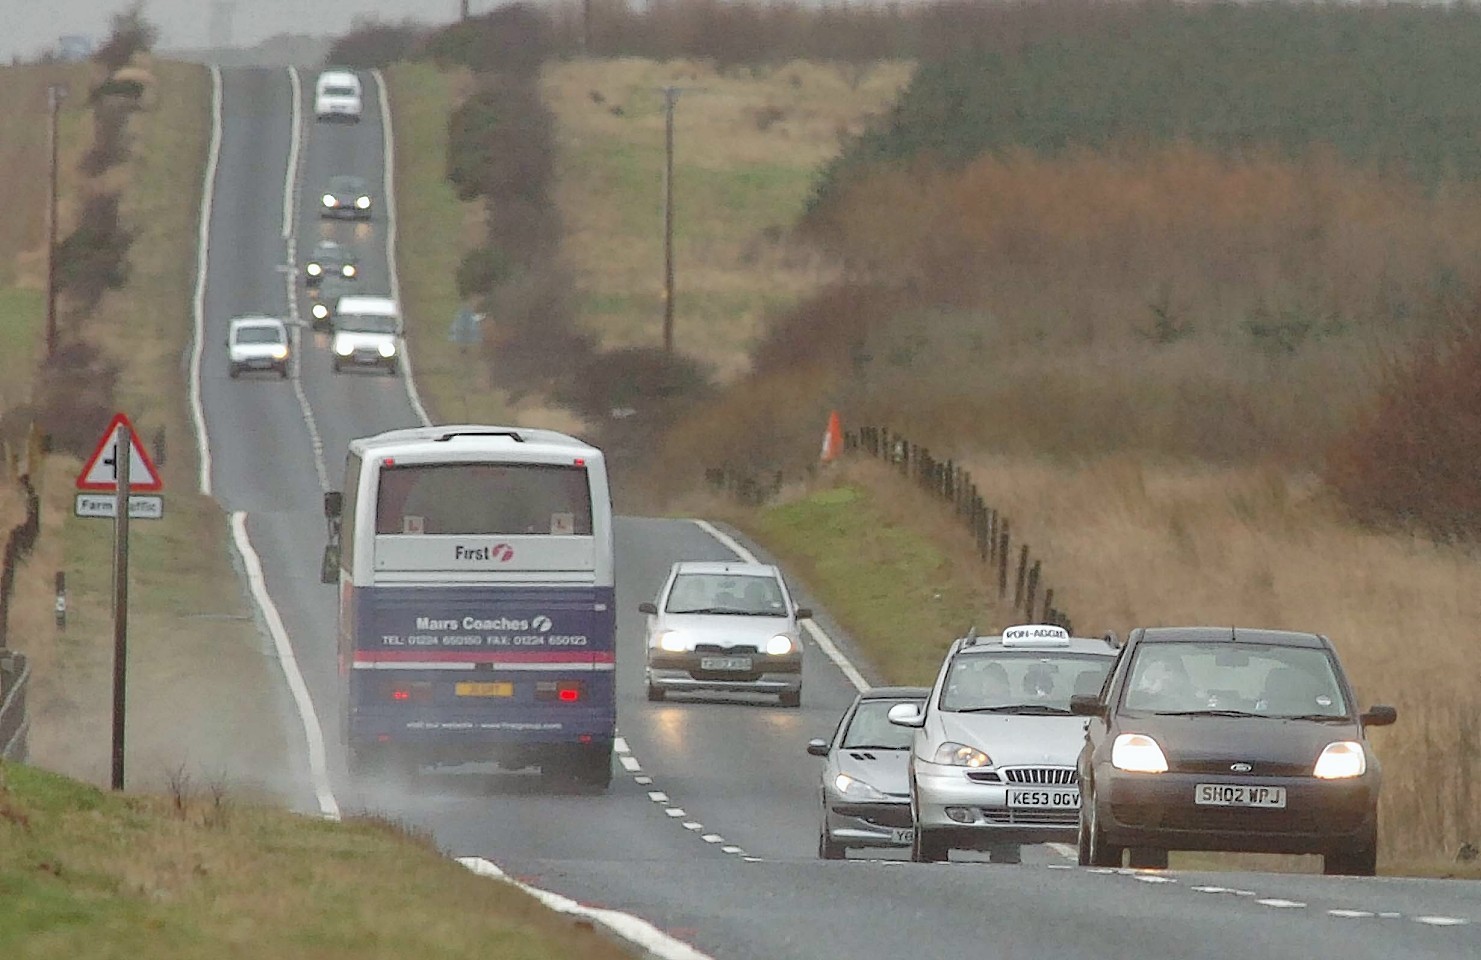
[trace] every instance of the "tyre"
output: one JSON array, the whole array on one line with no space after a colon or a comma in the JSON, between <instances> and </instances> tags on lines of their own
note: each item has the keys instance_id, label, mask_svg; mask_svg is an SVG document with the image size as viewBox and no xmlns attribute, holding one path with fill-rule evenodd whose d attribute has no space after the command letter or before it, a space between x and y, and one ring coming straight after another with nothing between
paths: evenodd
<instances>
[{"instance_id":1,"label":"tyre","mask_svg":"<svg viewBox=\"0 0 1481 960\"><path fill-rule=\"evenodd\" d=\"M279 368L280 379L287 379L289 376L289 370L287 364Z\"/></svg>"},{"instance_id":2,"label":"tyre","mask_svg":"<svg viewBox=\"0 0 1481 960\"><path fill-rule=\"evenodd\" d=\"M825 827L819 832L818 855L820 859L831 860L841 860L846 858L845 853L846 847L831 839Z\"/></svg>"},{"instance_id":3,"label":"tyre","mask_svg":"<svg viewBox=\"0 0 1481 960\"><path fill-rule=\"evenodd\" d=\"M387 372L390 376L396 376L398 372L398 364L394 362L386 364Z\"/></svg>"},{"instance_id":4,"label":"tyre","mask_svg":"<svg viewBox=\"0 0 1481 960\"><path fill-rule=\"evenodd\" d=\"M1087 820L1086 806L1082 798L1079 814L1079 821L1077 837L1077 864L1083 867L1091 865L1091 858L1089 840L1090 835Z\"/></svg>"},{"instance_id":5,"label":"tyre","mask_svg":"<svg viewBox=\"0 0 1481 960\"><path fill-rule=\"evenodd\" d=\"M332 362L332 366L333 372L338 373L343 371L343 365L341 360L336 357Z\"/></svg>"},{"instance_id":6,"label":"tyre","mask_svg":"<svg viewBox=\"0 0 1481 960\"><path fill-rule=\"evenodd\" d=\"M240 375L240 368L235 364L231 364L229 367L229 377L236 380Z\"/></svg>"},{"instance_id":7,"label":"tyre","mask_svg":"<svg viewBox=\"0 0 1481 960\"><path fill-rule=\"evenodd\" d=\"M1009 864L1022 864L1021 844L1011 843L1013 844L994 844L989 849L990 861L994 863Z\"/></svg>"},{"instance_id":8,"label":"tyre","mask_svg":"<svg viewBox=\"0 0 1481 960\"><path fill-rule=\"evenodd\" d=\"M1087 852L1088 866L1105 867L1122 867L1123 847L1108 844L1100 827L1094 798L1092 795L1087 802L1089 809L1089 821L1084 830L1087 835Z\"/></svg>"},{"instance_id":9,"label":"tyre","mask_svg":"<svg viewBox=\"0 0 1481 960\"><path fill-rule=\"evenodd\" d=\"M792 708L799 707L801 703L801 693L800 689L796 691L789 691L779 694L778 701L780 706Z\"/></svg>"},{"instance_id":10,"label":"tyre","mask_svg":"<svg viewBox=\"0 0 1481 960\"><path fill-rule=\"evenodd\" d=\"M650 684L647 685L647 699L652 702L661 702L665 700L666 692L663 688Z\"/></svg>"},{"instance_id":11,"label":"tyre","mask_svg":"<svg viewBox=\"0 0 1481 960\"><path fill-rule=\"evenodd\" d=\"M1135 869L1147 869L1164 870L1168 868L1169 860L1168 850L1157 848L1135 847L1130 849L1128 857L1128 866Z\"/></svg>"},{"instance_id":12,"label":"tyre","mask_svg":"<svg viewBox=\"0 0 1481 960\"><path fill-rule=\"evenodd\" d=\"M1376 872L1377 848L1376 828L1361 839L1341 848L1329 851L1323 855L1323 873L1327 875L1358 876L1374 876Z\"/></svg>"},{"instance_id":13,"label":"tyre","mask_svg":"<svg viewBox=\"0 0 1481 960\"><path fill-rule=\"evenodd\" d=\"M917 826L911 852L911 859L915 862L947 862L949 858L950 844L946 839L935 835L934 831L929 831Z\"/></svg>"}]
</instances>

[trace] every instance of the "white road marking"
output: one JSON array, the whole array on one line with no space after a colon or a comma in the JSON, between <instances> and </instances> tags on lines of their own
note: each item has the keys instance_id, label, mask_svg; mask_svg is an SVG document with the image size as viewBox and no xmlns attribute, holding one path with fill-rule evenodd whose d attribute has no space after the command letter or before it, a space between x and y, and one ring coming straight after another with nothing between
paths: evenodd
<instances>
[{"instance_id":1,"label":"white road marking","mask_svg":"<svg viewBox=\"0 0 1481 960\"><path fill-rule=\"evenodd\" d=\"M275 647L278 662L284 674L294 701L305 736L311 775L321 814L332 819L339 819L340 810L333 793L327 766L324 738L305 680L296 662L296 658L283 621L268 591L260 559L252 545L246 529L246 513L238 511L231 513L231 528L235 545L242 559L253 598L262 613Z\"/></svg>"},{"instance_id":2,"label":"white road marking","mask_svg":"<svg viewBox=\"0 0 1481 960\"><path fill-rule=\"evenodd\" d=\"M669 799L666 794L660 791L652 791L647 794L650 800L656 803L667 803Z\"/></svg>"},{"instance_id":3,"label":"white road marking","mask_svg":"<svg viewBox=\"0 0 1481 960\"><path fill-rule=\"evenodd\" d=\"M688 821L682 824L685 829L697 831L703 829L703 825L701 823L693 821Z\"/></svg>"},{"instance_id":4,"label":"white road marking","mask_svg":"<svg viewBox=\"0 0 1481 960\"><path fill-rule=\"evenodd\" d=\"M463 857L456 860L477 875L497 879L515 886L534 897L547 907L559 912L583 917L602 924L621 937L662 960L713 960L708 955L660 930L648 921L616 910L588 907L566 897L522 883L510 877L490 861L475 857Z\"/></svg>"},{"instance_id":5,"label":"white road marking","mask_svg":"<svg viewBox=\"0 0 1481 960\"><path fill-rule=\"evenodd\" d=\"M1371 918L1376 917L1374 913L1369 911L1336 909L1326 911L1329 915L1338 918L1354 919L1363 918Z\"/></svg>"},{"instance_id":6,"label":"white road marking","mask_svg":"<svg viewBox=\"0 0 1481 960\"><path fill-rule=\"evenodd\" d=\"M637 772L641 770L640 764L634 756L624 754L618 755L619 763L629 772Z\"/></svg>"},{"instance_id":7,"label":"white road marking","mask_svg":"<svg viewBox=\"0 0 1481 960\"><path fill-rule=\"evenodd\" d=\"M644 775L642 776L634 776L634 782L640 785L651 785L653 781L651 777Z\"/></svg>"},{"instance_id":8,"label":"white road marking","mask_svg":"<svg viewBox=\"0 0 1481 960\"><path fill-rule=\"evenodd\" d=\"M301 115L301 102L302 90L297 68L289 65L288 70L292 95L292 127L290 138L287 184L283 198L282 239L291 240L295 234L294 214L296 206L296 192L294 188L297 181L302 132Z\"/></svg>"},{"instance_id":9,"label":"white road marking","mask_svg":"<svg viewBox=\"0 0 1481 960\"><path fill-rule=\"evenodd\" d=\"M743 853L742 848L732 845L729 845L722 847L722 852L727 854L738 855Z\"/></svg>"},{"instance_id":10,"label":"white road marking","mask_svg":"<svg viewBox=\"0 0 1481 960\"><path fill-rule=\"evenodd\" d=\"M1257 904L1279 909L1299 909L1306 908L1307 903L1279 898L1257 899Z\"/></svg>"},{"instance_id":11,"label":"white road marking","mask_svg":"<svg viewBox=\"0 0 1481 960\"><path fill-rule=\"evenodd\" d=\"M688 815L685 811L676 807L670 807L665 809L666 815L672 818L682 818Z\"/></svg>"},{"instance_id":12,"label":"white road marking","mask_svg":"<svg viewBox=\"0 0 1481 960\"><path fill-rule=\"evenodd\" d=\"M724 839L723 837L717 834L707 834L702 836L702 839L707 843L716 844L723 843Z\"/></svg>"},{"instance_id":13,"label":"white road marking","mask_svg":"<svg viewBox=\"0 0 1481 960\"><path fill-rule=\"evenodd\" d=\"M620 736L615 736L613 742L613 750L615 754L623 755L631 753L630 747L624 737Z\"/></svg>"},{"instance_id":14,"label":"white road marking","mask_svg":"<svg viewBox=\"0 0 1481 960\"><path fill-rule=\"evenodd\" d=\"M1457 926L1466 925L1470 922L1467 919L1443 916L1421 916L1414 918L1416 922L1423 924L1434 926Z\"/></svg>"},{"instance_id":15,"label":"white road marking","mask_svg":"<svg viewBox=\"0 0 1481 960\"><path fill-rule=\"evenodd\" d=\"M381 110L384 164L383 173L383 192L387 231L386 236L389 283L391 296L400 306L401 300L397 264L397 220L394 185L395 159L392 122L387 87L379 68L370 71L376 83ZM432 426L432 421L423 404L416 386L407 338L402 336L401 380L413 410L423 426ZM430 318L419 318L416 322L424 324L430 322Z\"/></svg>"},{"instance_id":16,"label":"white road marking","mask_svg":"<svg viewBox=\"0 0 1481 960\"><path fill-rule=\"evenodd\" d=\"M211 218L222 137L222 79L219 67L212 65L210 69L212 88L212 109L211 132L199 213L196 279L193 301L193 320L194 326L189 375L189 401L197 445L199 470L198 487L201 494L208 496L212 493L211 474L211 454L202 400L201 371L204 346L204 310L208 268Z\"/></svg>"},{"instance_id":17,"label":"white road marking","mask_svg":"<svg viewBox=\"0 0 1481 960\"><path fill-rule=\"evenodd\" d=\"M1136 874L1135 879L1141 882L1152 884L1176 884L1178 881L1174 878L1162 875L1154 874Z\"/></svg>"},{"instance_id":18,"label":"white road marking","mask_svg":"<svg viewBox=\"0 0 1481 960\"><path fill-rule=\"evenodd\" d=\"M1401 919L1403 915L1398 912L1380 912L1377 916L1381 919Z\"/></svg>"}]
</instances>

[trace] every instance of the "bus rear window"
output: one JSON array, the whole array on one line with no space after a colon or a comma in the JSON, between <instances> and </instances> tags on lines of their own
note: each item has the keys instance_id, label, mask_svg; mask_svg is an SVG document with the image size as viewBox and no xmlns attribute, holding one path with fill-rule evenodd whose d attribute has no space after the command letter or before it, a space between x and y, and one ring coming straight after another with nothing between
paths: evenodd
<instances>
[{"instance_id":1,"label":"bus rear window","mask_svg":"<svg viewBox=\"0 0 1481 960\"><path fill-rule=\"evenodd\" d=\"M534 464L438 464L383 467L380 477L375 530L380 535L592 535L592 509L587 471L581 467Z\"/></svg>"}]
</instances>

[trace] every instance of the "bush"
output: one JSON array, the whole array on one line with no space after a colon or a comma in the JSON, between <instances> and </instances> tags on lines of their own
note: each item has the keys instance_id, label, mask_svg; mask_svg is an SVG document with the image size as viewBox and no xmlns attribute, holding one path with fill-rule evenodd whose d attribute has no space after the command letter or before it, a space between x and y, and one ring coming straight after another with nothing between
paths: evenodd
<instances>
[{"instance_id":1,"label":"bush","mask_svg":"<svg viewBox=\"0 0 1481 960\"><path fill-rule=\"evenodd\" d=\"M516 76L532 76L537 74L545 60L556 52L549 20L536 8L527 4L515 3L453 25L431 35L422 52L442 65L463 65L479 73L498 73Z\"/></svg>"},{"instance_id":2,"label":"bush","mask_svg":"<svg viewBox=\"0 0 1481 960\"><path fill-rule=\"evenodd\" d=\"M119 215L119 197L115 194L91 194L84 202L77 228L57 245L57 273L59 288L84 311L95 305L106 291L122 286L127 277L127 255L134 235L122 227Z\"/></svg>"},{"instance_id":3,"label":"bush","mask_svg":"<svg viewBox=\"0 0 1481 960\"><path fill-rule=\"evenodd\" d=\"M479 246L468 251L460 263L455 277L460 298L466 299L491 293L494 289L508 280L512 272L509 259L501 249L489 246Z\"/></svg>"},{"instance_id":4,"label":"bush","mask_svg":"<svg viewBox=\"0 0 1481 960\"><path fill-rule=\"evenodd\" d=\"M112 17L110 37L94 52L93 58L105 67L110 75L128 64L136 54L150 51L158 38L158 28L144 17L144 0L139 0L127 10Z\"/></svg>"},{"instance_id":5,"label":"bush","mask_svg":"<svg viewBox=\"0 0 1481 960\"><path fill-rule=\"evenodd\" d=\"M129 154L131 140L127 128L129 117L134 108L131 102L114 97L105 97L95 102L92 109L94 129L92 146L79 163L79 170L89 176L98 176L111 167L126 160Z\"/></svg>"},{"instance_id":6,"label":"bush","mask_svg":"<svg viewBox=\"0 0 1481 960\"><path fill-rule=\"evenodd\" d=\"M83 341L67 338L60 343L55 354L43 363L37 385L36 420L42 432L51 436L53 448L83 458L89 455L96 443L98 430L108 423L115 411L114 392L119 369L95 347Z\"/></svg>"},{"instance_id":7,"label":"bush","mask_svg":"<svg viewBox=\"0 0 1481 960\"><path fill-rule=\"evenodd\" d=\"M427 32L427 27L406 19L399 24L373 20L359 22L350 32L336 39L330 48L325 59L326 64L365 69L384 67L394 62L408 58L417 48Z\"/></svg>"}]
</instances>

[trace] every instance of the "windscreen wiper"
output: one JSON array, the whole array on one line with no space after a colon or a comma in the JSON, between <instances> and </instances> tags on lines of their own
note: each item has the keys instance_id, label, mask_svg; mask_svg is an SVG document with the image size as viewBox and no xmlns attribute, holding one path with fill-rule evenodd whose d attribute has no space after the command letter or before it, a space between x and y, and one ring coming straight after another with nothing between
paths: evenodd
<instances>
[{"instance_id":1,"label":"windscreen wiper","mask_svg":"<svg viewBox=\"0 0 1481 960\"><path fill-rule=\"evenodd\" d=\"M1273 717L1268 714L1226 709L1202 709L1198 710L1174 711L1153 711L1155 716L1176 716L1180 717L1203 716L1226 717L1246 717L1266 719L1290 719L1285 717Z\"/></svg>"},{"instance_id":2,"label":"windscreen wiper","mask_svg":"<svg viewBox=\"0 0 1481 960\"><path fill-rule=\"evenodd\" d=\"M954 711L960 713L983 713L1029 715L1070 715L1071 711L1065 708L1034 704L1015 704L961 709Z\"/></svg>"}]
</instances>

